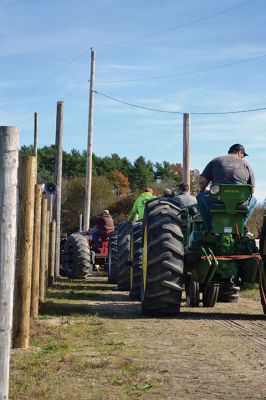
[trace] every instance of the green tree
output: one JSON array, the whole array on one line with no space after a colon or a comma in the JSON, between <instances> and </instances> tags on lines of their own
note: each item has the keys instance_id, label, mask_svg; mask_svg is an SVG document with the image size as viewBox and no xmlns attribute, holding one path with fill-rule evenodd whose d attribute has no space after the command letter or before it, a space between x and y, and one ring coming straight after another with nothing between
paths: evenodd
<instances>
[{"instance_id":1,"label":"green tree","mask_svg":"<svg viewBox=\"0 0 266 400\"><path fill-rule=\"evenodd\" d=\"M75 177L63 180L62 195L62 232L66 232L69 234L79 230L79 218L80 214L84 214L85 190L85 177ZM91 227L93 227L97 215L101 213L104 209L109 208L115 202L116 198L112 191L112 186L106 177L100 176L102 177L95 176L92 180L91 205Z\"/></svg>"},{"instance_id":2,"label":"green tree","mask_svg":"<svg viewBox=\"0 0 266 400\"><path fill-rule=\"evenodd\" d=\"M61 213L62 217L61 228L63 233L71 234L72 233L79 230L79 216L84 213L85 186L85 177L75 177L77 178L65 179L63 180L62 189L62 211Z\"/></svg>"},{"instance_id":3,"label":"green tree","mask_svg":"<svg viewBox=\"0 0 266 400\"><path fill-rule=\"evenodd\" d=\"M151 161L146 161L144 157L140 155L134 162L133 169L132 167L131 182L131 186L133 190L134 190L138 189L143 190L147 187L153 185L153 184L155 180L154 176L153 165Z\"/></svg>"},{"instance_id":4,"label":"green tree","mask_svg":"<svg viewBox=\"0 0 266 400\"><path fill-rule=\"evenodd\" d=\"M166 161L161 162L163 163L156 162L155 165L155 172L154 172L156 181L157 180L165 180L170 179L178 181L177 180L177 175L175 171L170 163Z\"/></svg>"},{"instance_id":5,"label":"green tree","mask_svg":"<svg viewBox=\"0 0 266 400\"><path fill-rule=\"evenodd\" d=\"M19 154L23 156L33 156L34 154L34 147L33 145L27 146L23 145L20 149Z\"/></svg>"},{"instance_id":6,"label":"green tree","mask_svg":"<svg viewBox=\"0 0 266 400\"><path fill-rule=\"evenodd\" d=\"M86 159L87 157L86 152L81 153L78 151L74 149L72 149L70 153L64 153L63 160L63 174L65 177L69 177L86 176Z\"/></svg>"},{"instance_id":7,"label":"green tree","mask_svg":"<svg viewBox=\"0 0 266 400\"><path fill-rule=\"evenodd\" d=\"M111 157L107 156L102 158L98 157L94 154L93 155L93 166L95 170L95 174L100 176L104 175L105 176L109 175L113 170L119 171L123 173L123 175L128 176L132 168L132 165L129 160L125 157L121 158L118 154L115 153L110 156Z\"/></svg>"}]
</instances>

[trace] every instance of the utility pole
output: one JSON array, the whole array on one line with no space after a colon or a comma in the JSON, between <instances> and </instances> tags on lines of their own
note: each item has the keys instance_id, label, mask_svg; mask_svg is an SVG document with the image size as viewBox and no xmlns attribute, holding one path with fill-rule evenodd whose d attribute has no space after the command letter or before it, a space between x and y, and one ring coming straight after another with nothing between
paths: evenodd
<instances>
[{"instance_id":1,"label":"utility pole","mask_svg":"<svg viewBox=\"0 0 266 400\"><path fill-rule=\"evenodd\" d=\"M186 114L183 114L183 152L182 179L182 183L183 183L187 184L190 189L190 116L188 113L184 113Z\"/></svg>"},{"instance_id":2,"label":"utility pole","mask_svg":"<svg viewBox=\"0 0 266 400\"><path fill-rule=\"evenodd\" d=\"M62 175L62 149L63 127L64 101L58 101L57 104L56 132L56 163L55 178L55 182L57 186L56 199L55 211L56 229L56 240L55 261L55 278L59 277L60 273L60 243L61 221L61 197ZM53 214L51 217L51 221L53 221ZM50 199L52 199L52 195Z\"/></svg>"},{"instance_id":3,"label":"utility pole","mask_svg":"<svg viewBox=\"0 0 266 400\"><path fill-rule=\"evenodd\" d=\"M84 227L83 225L84 230L88 230L90 226L90 220L91 198L91 194L92 172L92 148L93 126L94 102L94 90L95 68L95 59L96 55L94 50L91 50L91 60L90 83L90 89L89 110L88 133L87 157L86 172L86 185L85 196L84 219Z\"/></svg>"},{"instance_id":4,"label":"utility pole","mask_svg":"<svg viewBox=\"0 0 266 400\"><path fill-rule=\"evenodd\" d=\"M19 132L16 127L0 126L0 173L1 177L0 182L0 244L0 317L0 390L0 400L7 400L9 397L9 382L10 360L11 335L13 308L14 279L15 273L16 245L16 222L17 218L16 214L17 202L17 172L18 166Z\"/></svg>"}]
</instances>

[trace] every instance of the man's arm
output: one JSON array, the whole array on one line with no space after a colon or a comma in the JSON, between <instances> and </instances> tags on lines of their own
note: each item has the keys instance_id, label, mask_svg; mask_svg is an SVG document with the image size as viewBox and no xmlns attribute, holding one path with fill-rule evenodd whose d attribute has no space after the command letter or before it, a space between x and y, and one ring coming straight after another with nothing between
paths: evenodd
<instances>
[{"instance_id":1,"label":"man's arm","mask_svg":"<svg viewBox=\"0 0 266 400\"><path fill-rule=\"evenodd\" d=\"M210 161L206 166L203 171L199 178L199 183L200 191L204 191L206 188L208 184L212 179L212 175L211 173L212 169L212 165L213 161Z\"/></svg>"},{"instance_id":2,"label":"man's arm","mask_svg":"<svg viewBox=\"0 0 266 400\"><path fill-rule=\"evenodd\" d=\"M250 176L248 182L249 185L250 183L252 187L252 191L254 194L255 188L255 176L253 170L248 163L245 164L247 165L249 172Z\"/></svg>"},{"instance_id":3,"label":"man's arm","mask_svg":"<svg viewBox=\"0 0 266 400\"><path fill-rule=\"evenodd\" d=\"M201 174L199 178L199 183L200 191L204 191L206 188L209 182L209 180L203 176Z\"/></svg>"}]
</instances>

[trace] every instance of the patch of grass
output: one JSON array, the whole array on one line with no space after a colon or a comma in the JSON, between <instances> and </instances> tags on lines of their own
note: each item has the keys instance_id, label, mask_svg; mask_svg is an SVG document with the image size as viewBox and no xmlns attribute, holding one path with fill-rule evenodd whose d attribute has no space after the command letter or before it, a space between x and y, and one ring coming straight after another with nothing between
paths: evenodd
<instances>
[{"instance_id":1,"label":"patch of grass","mask_svg":"<svg viewBox=\"0 0 266 400\"><path fill-rule=\"evenodd\" d=\"M69 347L65 344L57 343L50 343L41 348L41 354L46 354L50 353L66 351L68 348Z\"/></svg>"},{"instance_id":2,"label":"patch of grass","mask_svg":"<svg viewBox=\"0 0 266 400\"><path fill-rule=\"evenodd\" d=\"M152 388L153 386L152 382L143 382L133 385L131 389L133 393L134 392L137 393L137 392L141 392L146 391Z\"/></svg>"},{"instance_id":3,"label":"patch of grass","mask_svg":"<svg viewBox=\"0 0 266 400\"><path fill-rule=\"evenodd\" d=\"M243 285L241 287L241 294L246 296L253 295L259 295L259 284L257 283L243 283Z\"/></svg>"},{"instance_id":4,"label":"patch of grass","mask_svg":"<svg viewBox=\"0 0 266 400\"><path fill-rule=\"evenodd\" d=\"M47 320L52 318L54 318L50 315L42 314L44 315L39 315L38 319L41 320Z\"/></svg>"}]
</instances>

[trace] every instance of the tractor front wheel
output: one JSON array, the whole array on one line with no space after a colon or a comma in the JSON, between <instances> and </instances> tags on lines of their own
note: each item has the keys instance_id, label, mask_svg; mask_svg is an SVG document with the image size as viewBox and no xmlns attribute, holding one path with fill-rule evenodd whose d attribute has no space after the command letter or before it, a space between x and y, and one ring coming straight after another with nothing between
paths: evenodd
<instances>
[{"instance_id":1,"label":"tractor front wheel","mask_svg":"<svg viewBox=\"0 0 266 400\"><path fill-rule=\"evenodd\" d=\"M199 282L195 281L193 281L191 277L190 275L187 279L185 286L186 298L186 303L188 307L199 307L200 301L200 297Z\"/></svg>"},{"instance_id":2,"label":"tractor front wheel","mask_svg":"<svg viewBox=\"0 0 266 400\"><path fill-rule=\"evenodd\" d=\"M214 307L217 301L218 296L219 292L219 284L209 284L204 288L203 293L203 306L206 307Z\"/></svg>"},{"instance_id":3,"label":"tractor front wheel","mask_svg":"<svg viewBox=\"0 0 266 400\"><path fill-rule=\"evenodd\" d=\"M230 303L237 302L239 297L240 288L239 286L235 286L234 283L230 282L221 282L219 288L218 302L225 302Z\"/></svg>"}]
</instances>

